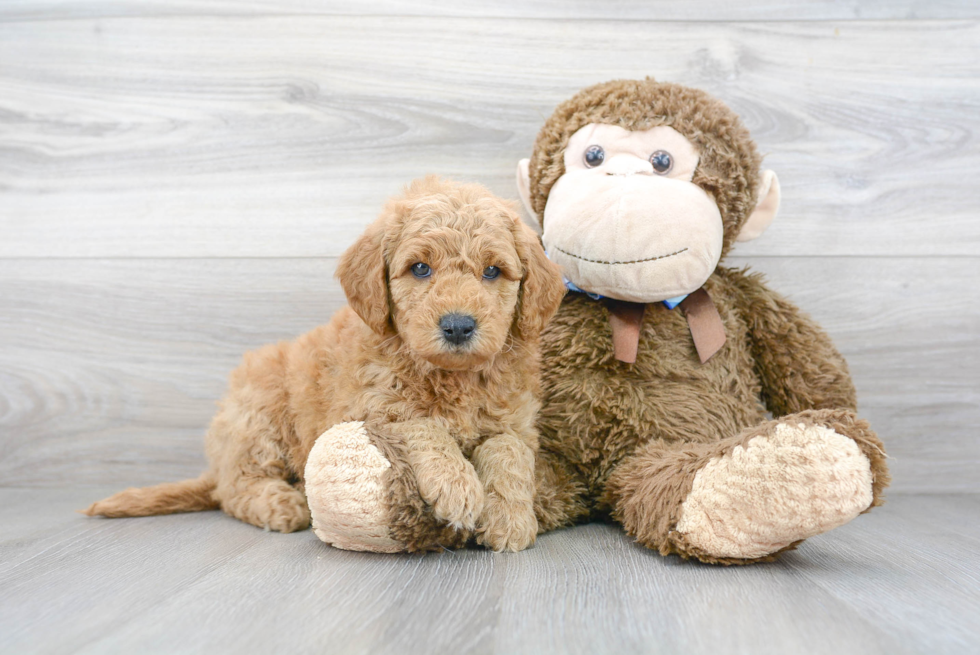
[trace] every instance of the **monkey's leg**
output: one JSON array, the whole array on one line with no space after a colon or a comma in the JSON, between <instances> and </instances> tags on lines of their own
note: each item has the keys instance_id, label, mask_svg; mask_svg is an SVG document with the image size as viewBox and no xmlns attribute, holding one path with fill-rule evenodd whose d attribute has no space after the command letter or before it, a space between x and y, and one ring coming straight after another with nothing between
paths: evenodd
<instances>
[{"instance_id":1,"label":"monkey's leg","mask_svg":"<svg viewBox=\"0 0 980 655\"><path fill-rule=\"evenodd\" d=\"M840 526L882 502L882 492L889 480L883 447L865 420L857 419L851 410L808 410L743 430L738 436L707 444L668 444L660 440L645 444L615 469L607 485L605 500L613 509L613 515L637 541L664 554L674 553L712 563L739 564L772 560L776 554L796 547L802 540Z\"/></svg>"},{"instance_id":2,"label":"monkey's leg","mask_svg":"<svg viewBox=\"0 0 980 655\"><path fill-rule=\"evenodd\" d=\"M534 509L538 524L538 534L562 527L569 526L587 519L591 510L586 500L586 487L572 467L560 456L545 450L538 450L535 461L535 471L536 485L534 501Z\"/></svg>"},{"instance_id":3,"label":"monkey's leg","mask_svg":"<svg viewBox=\"0 0 980 655\"><path fill-rule=\"evenodd\" d=\"M305 482L311 510L314 531L325 542L341 549L378 552L410 552L462 547L473 534L471 530L456 530L434 516L432 509L422 498L409 462L409 454L402 440L383 424L349 422L335 425L318 438L307 459Z\"/></svg>"}]
</instances>

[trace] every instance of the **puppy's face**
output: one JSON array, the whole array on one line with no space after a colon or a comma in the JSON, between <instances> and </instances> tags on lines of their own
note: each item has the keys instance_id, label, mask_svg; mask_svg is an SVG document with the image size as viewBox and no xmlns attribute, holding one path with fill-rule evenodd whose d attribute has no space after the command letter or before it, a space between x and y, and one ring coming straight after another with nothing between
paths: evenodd
<instances>
[{"instance_id":1,"label":"puppy's face","mask_svg":"<svg viewBox=\"0 0 980 655\"><path fill-rule=\"evenodd\" d=\"M337 272L353 309L380 335L398 334L414 355L439 368L453 370L473 368L487 362L508 346L508 338L525 339L536 336L554 313L565 291L557 266L547 260L535 235L522 224L513 207L478 186L457 184L430 177L411 184L404 195L391 201L378 219L342 257Z\"/></svg>"},{"instance_id":2,"label":"puppy's face","mask_svg":"<svg viewBox=\"0 0 980 655\"><path fill-rule=\"evenodd\" d=\"M523 270L511 228L514 220L503 204L491 199L459 207L443 198L433 197L416 203L406 217L400 235L392 250L388 272L393 324L408 346L416 355L443 369L471 368L485 362L503 349L516 312Z\"/></svg>"}]
</instances>

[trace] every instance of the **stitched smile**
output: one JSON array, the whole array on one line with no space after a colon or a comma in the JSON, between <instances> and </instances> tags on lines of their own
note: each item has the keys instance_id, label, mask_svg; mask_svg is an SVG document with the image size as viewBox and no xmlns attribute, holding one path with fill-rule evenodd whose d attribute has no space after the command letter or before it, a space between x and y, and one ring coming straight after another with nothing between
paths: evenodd
<instances>
[{"instance_id":1,"label":"stitched smile","mask_svg":"<svg viewBox=\"0 0 980 655\"><path fill-rule=\"evenodd\" d=\"M633 264L659 260L671 257L683 253L689 249L686 247L674 252L667 254L643 259L627 261L606 261L590 259L568 252L559 247L555 246L555 249L569 256L586 262L610 265L625 264Z\"/></svg>"}]
</instances>

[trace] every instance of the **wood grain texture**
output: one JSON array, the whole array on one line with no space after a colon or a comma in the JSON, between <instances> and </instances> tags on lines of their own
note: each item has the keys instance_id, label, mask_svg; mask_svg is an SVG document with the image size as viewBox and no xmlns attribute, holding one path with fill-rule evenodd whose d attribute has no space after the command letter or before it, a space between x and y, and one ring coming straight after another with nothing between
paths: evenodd
<instances>
[{"instance_id":1,"label":"wood grain texture","mask_svg":"<svg viewBox=\"0 0 980 655\"><path fill-rule=\"evenodd\" d=\"M376 555L339 551L320 543L310 531L289 535L266 533L216 512L113 521L80 517L69 510L99 496L105 489L0 489L0 520L15 535L0 537L0 652L64 653L149 652L214 653L268 652L393 653L670 653L833 654L973 653L980 649L980 629L974 620L980 609L980 529L980 501L974 496L903 496L838 530L810 540L775 564L726 569L661 557L630 542L614 527L598 524L545 534L532 549L514 555L472 550L418 556Z\"/></svg>"},{"instance_id":2,"label":"wood grain texture","mask_svg":"<svg viewBox=\"0 0 980 655\"><path fill-rule=\"evenodd\" d=\"M916 645L915 650L924 653L953 652L970 653L980 648L980 622L960 620L962 608L975 608L980 594L980 532L964 529L963 522L972 522L980 508L980 499L970 496L907 497L892 498L896 508L860 525L873 549L865 549L843 535L830 532L821 539L827 548L806 565L808 581L847 603L865 621L887 629L900 643ZM871 583L866 576L873 570L877 583ZM924 630L923 617L929 627Z\"/></svg>"},{"instance_id":3,"label":"wood grain texture","mask_svg":"<svg viewBox=\"0 0 980 655\"><path fill-rule=\"evenodd\" d=\"M580 19L650 20L663 21L832 20L842 21L876 19L939 19L980 17L980 7L968 0L809 0L805 2L782 0L749 0L735 4L718 0L688 0L682 3L666 0L553 0L480 2L476 0L460 0L450 3L433 0L379 0L353 3L341 0L252 0L248 2L226 2L214 0L8 0L0 8L0 21L29 20L59 20L85 18L181 16L354 15L429 16L479 18L531 18L557 20Z\"/></svg>"},{"instance_id":4,"label":"wood grain texture","mask_svg":"<svg viewBox=\"0 0 980 655\"><path fill-rule=\"evenodd\" d=\"M245 351L281 339L290 339L327 320L344 302L330 259L110 260L26 260L0 260L0 399L0 482L10 485L49 486L64 484L143 484L195 476L203 468L202 437L228 376ZM888 446L897 491L979 491L980 444L975 435L980 420L980 293L975 284L978 259L890 258L732 258L731 265L749 265L768 274L770 285L790 297L823 324L849 361L858 388L862 414L869 418Z\"/></svg>"},{"instance_id":5,"label":"wood grain texture","mask_svg":"<svg viewBox=\"0 0 980 655\"><path fill-rule=\"evenodd\" d=\"M197 17L133 18L0 23L0 257L146 257L335 256L374 217L384 200L410 178L429 172L483 182L502 195L514 198L513 170L518 159L527 155L542 120L558 103L585 85L612 78L650 75L703 88L726 100L742 115L783 182L783 213L763 240L739 246L744 255L980 255L980 186L970 182L980 176L980 24L976 20L853 22L667 22L320 16ZM178 3L175 7L217 7L215 3ZM272 5L235 3L246 11Z\"/></svg>"}]
</instances>

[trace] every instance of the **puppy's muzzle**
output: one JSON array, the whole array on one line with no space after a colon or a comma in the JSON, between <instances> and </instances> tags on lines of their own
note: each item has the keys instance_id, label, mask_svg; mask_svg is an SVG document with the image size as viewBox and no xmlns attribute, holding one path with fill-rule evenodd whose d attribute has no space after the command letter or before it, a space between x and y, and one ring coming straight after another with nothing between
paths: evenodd
<instances>
[{"instance_id":1,"label":"puppy's muzzle","mask_svg":"<svg viewBox=\"0 0 980 655\"><path fill-rule=\"evenodd\" d=\"M444 339L451 344L458 346L463 344L470 340L476 331L476 320L471 316L455 313L444 315L440 320L439 325Z\"/></svg>"}]
</instances>

